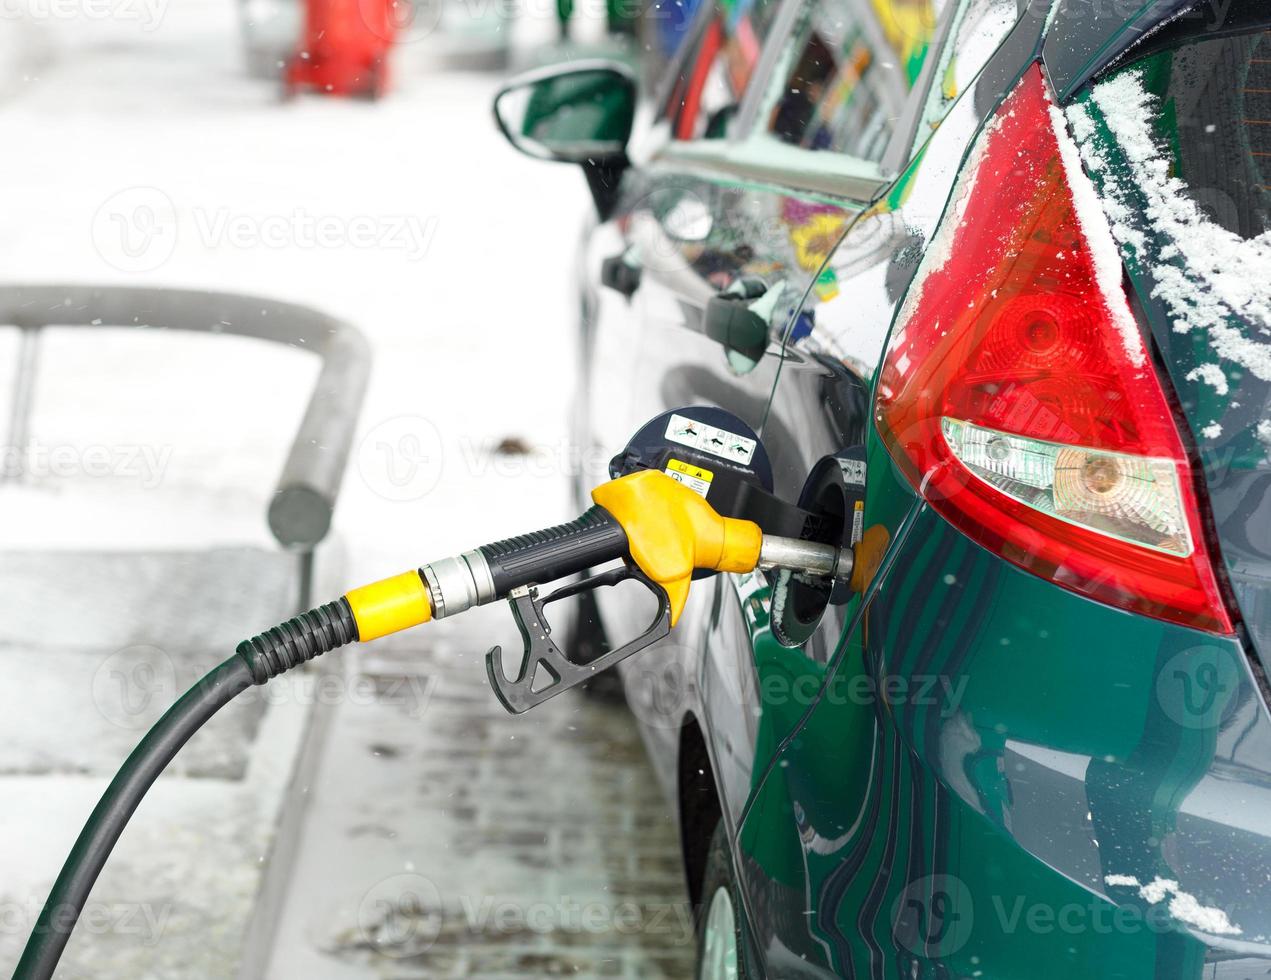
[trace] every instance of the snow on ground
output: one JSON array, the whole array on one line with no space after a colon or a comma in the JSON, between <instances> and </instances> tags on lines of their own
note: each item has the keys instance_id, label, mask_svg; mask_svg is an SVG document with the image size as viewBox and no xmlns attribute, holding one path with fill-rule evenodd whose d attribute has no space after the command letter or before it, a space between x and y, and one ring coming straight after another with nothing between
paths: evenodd
<instances>
[{"instance_id":1,"label":"snow on ground","mask_svg":"<svg viewBox=\"0 0 1271 980\"><path fill-rule=\"evenodd\" d=\"M275 86L246 76L236 8L230 0L127 4L138 18L73 16L75 4L39 7L34 23L4 22L0 48L0 128L7 150L0 162L0 282L63 281L190 287L253 293L307 304L355 323L374 347L375 366L334 525L346 559L326 563L350 586L568 515L567 474L575 454L567 440L576 326L570 267L590 202L577 169L520 158L496 133L488 111L496 76L424 70L425 39L400 53L396 90L380 104L306 98L280 105ZM239 338L50 330L41 343L33 429L35 470L22 486L0 485L0 549L195 549L231 544L273 550L264 511L316 369L310 356ZM101 780L47 775L9 779L10 832L21 801L46 801L25 866L4 868L6 887L48 879L48 855L64 852ZM9 384L19 356L14 330L0 329L0 426L8 427ZM180 785L157 790L149 811L178 819L203 799ZM48 728L48 703L9 698L5 726ZM241 809L248 822L270 812L278 786L250 775ZM19 691L28 680L19 657L0 663L0 690ZM37 36L42 59L5 60L2 52L38 47L7 42L16 34ZM241 900L248 885L225 850L226 887ZM550 20L518 25L519 40L551 35ZM493 447L508 437L528 444L528 455L494 455ZM181 964L156 960L156 975L180 975ZM133 853L163 846L144 835ZM141 881L152 867L143 860L131 871ZM265 845L245 837L244 854Z\"/></svg>"},{"instance_id":2,"label":"snow on ground","mask_svg":"<svg viewBox=\"0 0 1271 980\"><path fill-rule=\"evenodd\" d=\"M575 320L568 269L589 203L578 171L521 158L496 134L488 113L497 78L478 74L428 74L411 66L417 52L402 52L397 91L380 104L310 98L280 106L272 84L245 78L235 6L223 0L160 5L160 23L77 21L42 24L55 35L55 61L0 106L0 125L10 150L0 161L0 259L3 281L90 281L195 287L253 292L309 304L356 323L375 347L374 377L335 526L354 543L354 574L373 574L563 515L562 470ZM45 442L85 440L85 422L100 443L130 438L170 457L159 490L147 486L144 508L164 512L166 487L215 534L215 509L241 493L243 509L221 514L230 525L249 511L264 544L263 507L314 368L309 359L224 339L119 338L99 347L75 338L45 345L35 434ZM542 450L523 461L491 461L484 450L512 434ZM76 480L59 480L57 492L74 493Z\"/></svg>"}]
</instances>

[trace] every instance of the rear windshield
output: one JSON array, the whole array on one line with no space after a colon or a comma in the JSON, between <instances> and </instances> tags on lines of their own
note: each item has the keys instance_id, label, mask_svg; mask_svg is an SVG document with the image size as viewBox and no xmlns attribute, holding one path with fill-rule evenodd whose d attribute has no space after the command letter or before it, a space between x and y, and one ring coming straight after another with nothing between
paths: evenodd
<instances>
[{"instance_id":1,"label":"rear windshield","mask_svg":"<svg viewBox=\"0 0 1271 980\"><path fill-rule=\"evenodd\" d=\"M1271 442L1271 5L1262 0L1232 0L1229 16L1220 27L1179 18L1129 52L1127 61L1100 75L1063 109L1086 169L1094 181L1142 307L1199 443L1223 450L1206 459L1216 474L1226 466L1267 469Z\"/></svg>"},{"instance_id":2,"label":"rear windshield","mask_svg":"<svg viewBox=\"0 0 1271 980\"><path fill-rule=\"evenodd\" d=\"M1194 438L1229 579L1265 665L1271 667L1271 6L1266 0L1232 0L1222 21L1180 17L1145 39L1062 108L1085 167L1099 194L1086 206L1101 209L1117 240L1133 291Z\"/></svg>"},{"instance_id":3,"label":"rear windshield","mask_svg":"<svg viewBox=\"0 0 1271 980\"><path fill-rule=\"evenodd\" d=\"M1064 110L1086 168L1094 180L1123 255L1152 318L1163 317L1169 327L1162 346L1176 352L1180 346L1194 347L1203 358L1198 375L1216 394L1226 396L1246 380L1271 381L1271 30L1271 6L1262 0L1243 4L1233 0L1233 16L1224 30L1187 35L1185 19L1174 23L1131 53L1131 60L1099 76ZM1212 403L1199 429L1219 434L1218 403ZM1260 22L1238 21L1236 7L1259 8ZM1271 418L1255 419L1264 438L1271 438Z\"/></svg>"},{"instance_id":4,"label":"rear windshield","mask_svg":"<svg viewBox=\"0 0 1271 980\"><path fill-rule=\"evenodd\" d=\"M1243 239L1255 238L1271 230L1271 5L1261 1L1236 5L1226 23L1197 23L1185 14L1131 53L1131 68L1146 92L1155 98L1155 110L1149 119L1171 176L1181 181L1181 190L1210 220Z\"/></svg>"}]
</instances>

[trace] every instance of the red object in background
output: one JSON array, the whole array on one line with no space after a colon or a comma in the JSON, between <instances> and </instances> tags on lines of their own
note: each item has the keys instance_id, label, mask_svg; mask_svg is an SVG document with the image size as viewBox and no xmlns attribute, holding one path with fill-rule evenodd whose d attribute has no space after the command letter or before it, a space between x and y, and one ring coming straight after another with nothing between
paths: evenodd
<instances>
[{"instance_id":1,"label":"red object in background","mask_svg":"<svg viewBox=\"0 0 1271 980\"><path fill-rule=\"evenodd\" d=\"M411 0L306 0L304 35L301 45L285 67L284 82L286 94L293 95L304 88L325 94L379 98L388 88L388 56L397 31L396 9L399 2L406 3Z\"/></svg>"}]
</instances>

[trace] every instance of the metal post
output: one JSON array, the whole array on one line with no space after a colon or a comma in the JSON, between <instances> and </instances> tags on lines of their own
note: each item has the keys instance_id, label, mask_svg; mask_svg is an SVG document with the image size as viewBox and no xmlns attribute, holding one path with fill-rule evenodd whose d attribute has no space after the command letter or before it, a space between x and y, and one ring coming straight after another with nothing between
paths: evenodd
<instances>
[{"instance_id":1,"label":"metal post","mask_svg":"<svg viewBox=\"0 0 1271 980\"><path fill-rule=\"evenodd\" d=\"M20 482L26 474L26 454L29 447L36 377L38 369L41 329L40 325L19 325L19 349L13 384L8 440L5 444L3 460L0 460L0 482Z\"/></svg>"},{"instance_id":2,"label":"metal post","mask_svg":"<svg viewBox=\"0 0 1271 980\"><path fill-rule=\"evenodd\" d=\"M298 592L297 615L311 609L313 589L314 565L314 551L311 547L297 552L298 566Z\"/></svg>"}]
</instances>

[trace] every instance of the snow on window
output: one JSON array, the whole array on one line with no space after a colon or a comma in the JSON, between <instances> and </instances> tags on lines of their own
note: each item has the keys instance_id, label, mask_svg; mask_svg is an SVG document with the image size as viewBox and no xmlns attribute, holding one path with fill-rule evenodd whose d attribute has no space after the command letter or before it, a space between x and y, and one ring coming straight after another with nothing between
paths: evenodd
<instances>
[{"instance_id":1,"label":"snow on window","mask_svg":"<svg viewBox=\"0 0 1271 980\"><path fill-rule=\"evenodd\" d=\"M1082 169L1076 148L1068 137L1062 113L1053 104L1049 108L1051 120L1077 218L1089 247L1098 283L1115 327L1120 335L1124 349L1135 366L1146 364L1146 351L1138 326L1124 300L1121 288L1122 264L1117 244L1110 234L1098 193Z\"/></svg>"},{"instance_id":2,"label":"snow on window","mask_svg":"<svg viewBox=\"0 0 1271 980\"><path fill-rule=\"evenodd\" d=\"M1239 365L1263 380L1271 380L1271 231L1247 240L1212 221L1189 195L1187 186L1171 173L1170 159L1152 136L1152 120L1160 116L1156 98L1146 90L1140 71L1126 70L1094 86L1089 100L1069 106L1066 115L1086 166L1103 179L1102 204L1116 238L1132 253L1136 262L1151 268L1157 284L1152 294L1162 300L1173 316L1173 329L1181 333L1204 331L1217 358ZM1095 112L1106 125L1128 166L1113 165L1100 135ZM1199 370L1200 379L1219 387L1211 364ZM1152 234L1146 234L1135 225L1140 210Z\"/></svg>"},{"instance_id":3,"label":"snow on window","mask_svg":"<svg viewBox=\"0 0 1271 980\"><path fill-rule=\"evenodd\" d=\"M939 126L950 107L970 86L1017 22L1019 11L1014 0L966 0L956 12L951 41L944 46L924 112L924 122L931 130Z\"/></svg>"},{"instance_id":4,"label":"snow on window","mask_svg":"<svg viewBox=\"0 0 1271 980\"><path fill-rule=\"evenodd\" d=\"M1229 385L1226 375L1218 364L1208 363L1195 368L1186 375L1186 380L1193 381L1199 380L1210 385L1220 395L1226 395L1229 391Z\"/></svg>"}]
</instances>

